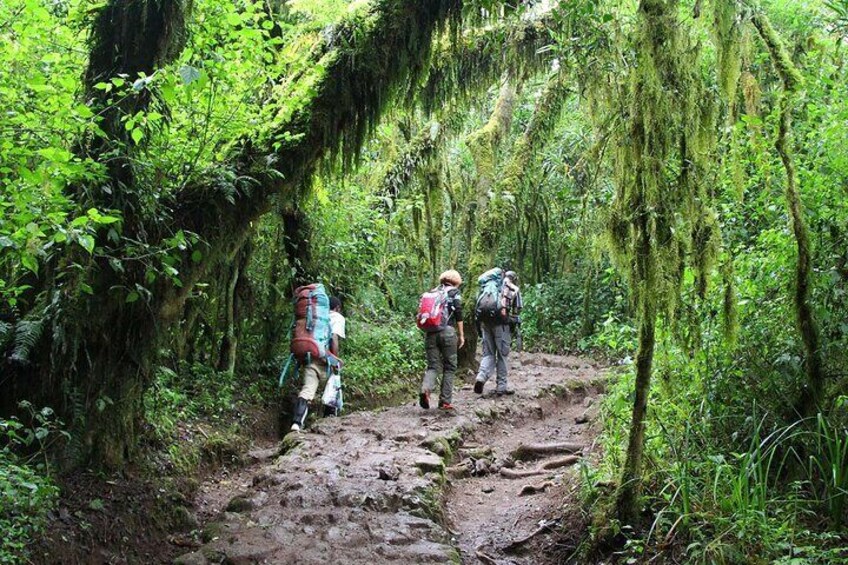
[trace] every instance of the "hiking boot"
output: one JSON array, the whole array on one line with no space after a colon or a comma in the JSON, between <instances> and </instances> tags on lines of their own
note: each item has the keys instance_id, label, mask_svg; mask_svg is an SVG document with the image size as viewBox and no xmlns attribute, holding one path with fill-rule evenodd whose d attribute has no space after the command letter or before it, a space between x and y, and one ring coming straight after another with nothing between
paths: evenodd
<instances>
[{"instance_id":1,"label":"hiking boot","mask_svg":"<svg viewBox=\"0 0 848 565\"><path fill-rule=\"evenodd\" d=\"M484 383L483 381L476 381L474 385L474 393L478 394L482 394L483 393Z\"/></svg>"},{"instance_id":2,"label":"hiking boot","mask_svg":"<svg viewBox=\"0 0 848 565\"><path fill-rule=\"evenodd\" d=\"M511 389L506 389L502 391L496 391L496 396L499 397L506 395L514 395L515 391Z\"/></svg>"},{"instance_id":3,"label":"hiking boot","mask_svg":"<svg viewBox=\"0 0 848 565\"><path fill-rule=\"evenodd\" d=\"M308 413L308 401L299 397L295 400L293 412L293 423L291 429L293 431L299 431L306 426L305 424Z\"/></svg>"},{"instance_id":4,"label":"hiking boot","mask_svg":"<svg viewBox=\"0 0 848 565\"><path fill-rule=\"evenodd\" d=\"M419 404L421 408L426 409L430 408L429 392L426 391L419 394Z\"/></svg>"},{"instance_id":5,"label":"hiking boot","mask_svg":"<svg viewBox=\"0 0 848 565\"><path fill-rule=\"evenodd\" d=\"M441 410L448 411L452 411L455 409L454 408L451 403L445 402L440 401L439 404L438 408Z\"/></svg>"},{"instance_id":6,"label":"hiking boot","mask_svg":"<svg viewBox=\"0 0 848 565\"><path fill-rule=\"evenodd\" d=\"M337 416L337 411L335 406L324 404L323 407L323 417L332 417Z\"/></svg>"}]
</instances>

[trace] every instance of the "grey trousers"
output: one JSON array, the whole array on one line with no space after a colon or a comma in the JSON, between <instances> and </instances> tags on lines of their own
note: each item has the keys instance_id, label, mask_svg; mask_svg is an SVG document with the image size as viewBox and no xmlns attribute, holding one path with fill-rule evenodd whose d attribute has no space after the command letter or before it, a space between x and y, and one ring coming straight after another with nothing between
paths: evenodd
<instances>
[{"instance_id":1,"label":"grey trousers","mask_svg":"<svg viewBox=\"0 0 848 565\"><path fill-rule=\"evenodd\" d=\"M491 323L481 323L481 329L483 348L483 355L476 381L485 383L497 368L497 391L502 392L507 390L507 381L508 371L507 358L510 352L511 340L511 332L509 324Z\"/></svg>"},{"instance_id":2,"label":"grey trousers","mask_svg":"<svg viewBox=\"0 0 848 565\"><path fill-rule=\"evenodd\" d=\"M420 391L429 393L435 389L439 374L443 373L440 396L440 403L450 403L452 398L453 383L457 364L457 356L458 344L456 331L453 327L449 326L442 331L425 334L425 347L427 366Z\"/></svg>"}]
</instances>

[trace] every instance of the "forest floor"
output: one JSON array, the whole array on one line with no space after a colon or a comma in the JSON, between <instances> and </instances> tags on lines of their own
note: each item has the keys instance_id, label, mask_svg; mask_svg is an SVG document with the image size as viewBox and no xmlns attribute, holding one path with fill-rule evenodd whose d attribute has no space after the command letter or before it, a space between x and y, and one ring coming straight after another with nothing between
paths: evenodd
<instances>
[{"instance_id":1,"label":"forest floor","mask_svg":"<svg viewBox=\"0 0 848 565\"><path fill-rule=\"evenodd\" d=\"M563 527L583 530L578 500L579 471L571 450L585 457L593 456L597 399L604 389L605 371L599 364L584 358L526 354L513 356L510 383L517 394L495 398L491 380L481 398L467 385L455 393L455 411L423 410L413 403L315 421L306 432L288 434L282 442L249 452L251 464L237 471L220 473L200 485L194 503L199 535L172 538L170 543L187 548L176 563L323 563L330 561L354 564L450 562L500 564L562 562L570 548L559 546ZM174 547L163 548L162 559L174 555ZM529 449L543 452L516 456L516 450ZM538 475L509 478L536 470Z\"/></svg>"}]
</instances>

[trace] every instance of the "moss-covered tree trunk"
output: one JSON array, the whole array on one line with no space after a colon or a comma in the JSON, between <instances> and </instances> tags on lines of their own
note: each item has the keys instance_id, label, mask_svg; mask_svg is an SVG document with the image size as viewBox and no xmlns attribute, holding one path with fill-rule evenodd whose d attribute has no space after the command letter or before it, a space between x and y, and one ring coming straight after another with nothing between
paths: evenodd
<instances>
[{"instance_id":1,"label":"moss-covered tree trunk","mask_svg":"<svg viewBox=\"0 0 848 565\"><path fill-rule=\"evenodd\" d=\"M626 456L616 502L616 514L623 523L633 524L639 515L646 422L658 318L661 313L673 311L679 301L684 272L688 261L697 277L707 277L712 264L702 256L713 256L716 237L701 237L705 214L709 217L709 199L701 174L707 165L715 133L714 115L697 59L697 50L693 48L680 17L678 0L640 0L634 37L634 61L627 68L629 88L618 94L610 109L626 116L626 127L616 131L615 169L617 180L616 194L608 215L608 237L614 262L627 276L638 325L638 345L633 407Z\"/></svg>"},{"instance_id":2,"label":"moss-covered tree trunk","mask_svg":"<svg viewBox=\"0 0 848 565\"><path fill-rule=\"evenodd\" d=\"M235 371L242 324L242 296L246 281L246 271L252 256L253 246L249 240L233 260L229 269L229 277L226 282L226 289L224 303L224 330L218 357L218 370L226 372L232 375Z\"/></svg>"},{"instance_id":3,"label":"moss-covered tree trunk","mask_svg":"<svg viewBox=\"0 0 848 565\"><path fill-rule=\"evenodd\" d=\"M639 512L645 427L655 345L655 329L657 317L656 304L654 298L645 296L641 300L638 316L638 348L636 358L636 377L634 387L634 398L626 456L616 503L616 515L626 523L633 523ZM638 239L635 247L638 278L647 290L651 288L655 278L654 251L647 218L648 211L643 210L637 223Z\"/></svg>"},{"instance_id":4,"label":"moss-covered tree trunk","mask_svg":"<svg viewBox=\"0 0 848 565\"><path fill-rule=\"evenodd\" d=\"M517 92L512 80L506 78L501 87L490 118L482 128L469 135L467 142L477 169L473 214L469 219L472 223L472 228L466 232L472 237L468 242L469 254L465 277L466 283L465 296L466 307L464 313L466 346L459 353L458 366L476 371L476 350L479 337L476 327L474 305L477 288L477 277L490 268L494 267L495 252L490 203L491 192L495 182L497 153L501 144L508 133L512 120Z\"/></svg>"},{"instance_id":5,"label":"moss-covered tree trunk","mask_svg":"<svg viewBox=\"0 0 848 565\"><path fill-rule=\"evenodd\" d=\"M146 212L129 193L146 189L133 184L119 187L128 197L83 198L97 187L77 194L80 203L102 202L125 213L127 236L145 235L147 243L157 247L179 230L199 236L204 259L193 262L190 249L178 250L179 286L164 276L150 283L144 269L128 268L118 272L105 260L89 258L72 248L48 270L56 276L46 278L31 309L17 325L31 330L20 355L7 350L0 360L0 371L11 382L0 400L0 415L11 414L21 398L53 407L72 430L72 460L119 467L132 455L143 415L142 395L152 379L152 369L165 334L181 318L188 295L224 258L233 256L247 241L255 221L270 210L278 194L285 200L295 193L326 152L340 148L348 157L356 153L393 94L404 90L404 81L422 78L434 32L461 11L462 0L379 0L362 8L369 13L346 20L309 53L313 64L305 66L311 86L306 93L294 86L300 99L295 112L275 117L268 136L237 143L219 174L185 187L153 204L157 209ZM95 43L108 36L122 38L120 30L139 31L139 21L125 21L107 13L114 5L183 6L183 2L113 2L101 9ZM147 54L151 66L159 65L174 48L173 42L133 35L127 44L96 51L120 60L128 49L151 44L164 49ZM122 250L103 237L96 244L122 257ZM216 184L226 177L234 179L231 191L221 191ZM130 301L125 289L132 289L144 288L144 296ZM275 90L281 104L287 104L295 93ZM331 37L357 37L355 42L330 42ZM162 30L173 32L175 20L166 18ZM287 142L275 143L284 131ZM141 69L126 69L132 77Z\"/></svg>"},{"instance_id":6,"label":"moss-covered tree trunk","mask_svg":"<svg viewBox=\"0 0 848 565\"><path fill-rule=\"evenodd\" d=\"M820 347L820 337L810 298L812 267L811 244L798 185L797 174L791 147L791 115L795 93L802 84L802 77L794 65L782 41L766 16L760 11L754 11L752 21L769 52L772 62L782 81L783 90L778 101L779 121L775 146L785 170L786 178L785 196L790 218L790 226L795 239L797 251L794 286L794 301L796 321L805 351L805 364L807 383L797 403L797 411L803 417L813 416L820 407L824 394L824 373Z\"/></svg>"}]
</instances>

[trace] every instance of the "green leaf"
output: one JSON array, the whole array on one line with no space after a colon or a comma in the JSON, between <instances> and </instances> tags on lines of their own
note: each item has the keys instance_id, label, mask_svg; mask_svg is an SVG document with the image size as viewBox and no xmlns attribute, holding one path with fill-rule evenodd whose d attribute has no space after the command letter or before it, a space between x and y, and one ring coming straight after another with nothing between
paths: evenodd
<instances>
[{"instance_id":1,"label":"green leaf","mask_svg":"<svg viewBox=\"0 0 848 565\"><path fill-rule=\"evenodd\" d=\"M23 254L21 257L21 263L25 268L29 270L35 274L38 274L38 261L33 255L29 254Z\"/></svg>"},{"instance_id":2,"label":"green leaf","mask_svg":"<svg viewBox=\"0 0 848 565\"><path fill-rule=\"evenodd\" d=\"M92 254L94 250L95 244L95 239L90 235L86 234L82 234L78 236L79 244L90 254Z\"/></svg>"},{"instance_id":3,"label":"green leaf","mask_svg":"<svg viewBox=\"0 0 848 565\"><path fill-rule=\"evenodd\" d=\"M189 85L197 80L200 76L200 71L196 68L190 65L184 65L178 71L185 85Z\"/></svg>"},{"instance_id":4,"label":"green leaf","mask_svg":"<svg viewBox=\"0 0 848 565\"><path fill-rule=\"evenodd\" d=\"M191 258L194 263L198 263L202 261L203 255L201 251L199 250L194 250L191 255Z\"/></svg>"},{"instance_id":5,"label":"green leaf","mask_svg":"<svg viewBox=\"0 0 848 565\"><path fill-rule=\"evenodd\" d=\"M132 303L136 302L140 297L140 294L136 291L131 291L127 296L125 300L125 303Z\"/></svg>"},{"instance_id":6,"label":"green leaf","mask_svg":"<svg viewBox=\"0 0 848 565\"><path fill-rule=\"evenodd\" d=\"M91 219L87 216L80 216L76 218L70 223L71 227L81 227L87 225Z\"/></svg>"},{"instance_id":7,"label":"green leaf","mask_svg":"<svg viewBox=\"0 0 848 565\"><path fill-rule=\"evenodd\" d=\"M66 163L70 161L73 156L69 151L59 147L49 147L40 149L36 152L47 160L59 163Z\"/></svg>"},{"instance_id":8,"label":"green leaf","mask_svg":"<svg viewBox=\"0 0 848 565\"><path fill-rule=\"evenodd\" d=\"M143 140L144 134L141 128L136 128L132 130L131 135L132 138L135 143L138 144Z\"/></svg>"}]
</instances>

